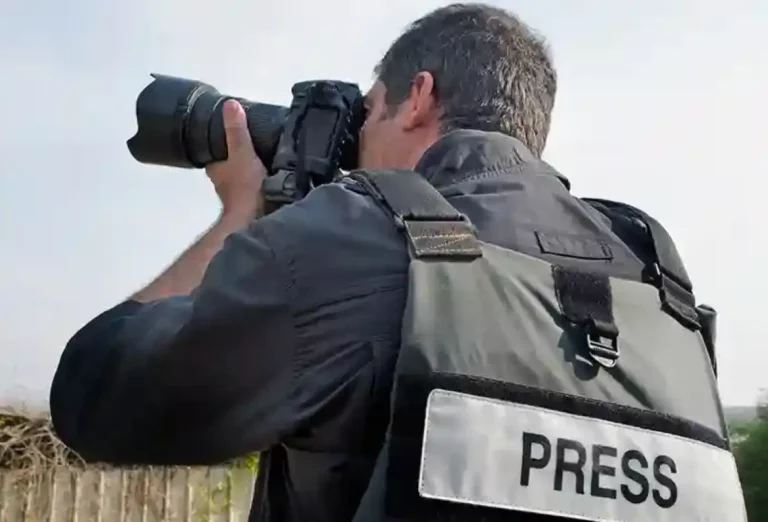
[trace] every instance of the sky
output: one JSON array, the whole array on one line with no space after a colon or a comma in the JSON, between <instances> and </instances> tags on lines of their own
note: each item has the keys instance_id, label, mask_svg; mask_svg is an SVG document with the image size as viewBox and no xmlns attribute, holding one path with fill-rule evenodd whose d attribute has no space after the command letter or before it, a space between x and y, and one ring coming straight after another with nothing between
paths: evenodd
<instances>
[{"instance_id":1,"label":"sky","mask_svg":"<svg viewBox=\"0 0 768 522\"><path fill-rule=\"evenodd\" d=\"M0 0L0 369L0 404L45 408L51 378L65 343L78 328L150 281L215 219L219 204L204 172L142 165L130 157L124 143L135 131L134 99L155 72L205 80L224 92L270 103L288 104L292 83L305 79L336 78L370 86L372 67L408 22L446 2L423 0L284 0L279 2L231 0L204 3L185 0L132 0L126 3L97 0ZM500 0L492 3L514 11L549 40L559 75L559 91L545 159L571 179L575 195L626 201L647 211L667 227L685 261L698 298L719 310L718 347L721 392L725 404L752 404L760 388L768 386L768 318L764 313L768 291L768 153L768 57L768 3L760 0L578 0Z\"/></svg>"}]
</instances>

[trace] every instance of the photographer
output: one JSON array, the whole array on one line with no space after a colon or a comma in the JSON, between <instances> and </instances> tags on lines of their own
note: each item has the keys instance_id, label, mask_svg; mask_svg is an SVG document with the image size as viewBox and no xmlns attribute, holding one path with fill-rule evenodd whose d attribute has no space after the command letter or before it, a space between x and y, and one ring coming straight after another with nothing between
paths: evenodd
<instances>
[{"instance_id":1,"label":"photographer","mask_svg":"<svg viewBox=\"0 0 768 522\"><path fill-rule=\"evenodd\" d=\"M393 445L402 432L391 427L390 413L410 391L391 403L393 386L406 386L407 379L395 378L400 347L431 343L447 351L460 343L473 356L425 355L409 359L431 364L436 373L471 375L552 389L549 399L558 393L588 396L579 415L613 420L613 406L593 407L596 400L625 405L642 425L673 433L666 420L645 422L646 409L669 414L695 410L693 420L716 432L719 420L711 367L695 319L681 327L659 309L657 298L642 281L655 253L628 219L611 218L610 207L589 204L569 194L569 181L540 159L549 130L557 77L544 42L513 14L481 3L441 7L412 24L392 45L376 68L377 80L365 97L367 119L360 133L359 169L416 171L474 226L472 233L461 228L463 221L428 230L428 221L405 223L386 192L380 197L356 177L316 188L306 198L265 216L260 191L267 172L251 146L245 116L238 102L228 101L224 114L229 159L206 167L223 207L210 229L153 283L83 327L67 344L51 389L51 413L59 437L87 460L122 464L193 465L213 464L256 451L262 452L251 519L267 521L349 521L376 506L376 484L395 490L398 482L415 488L418 457ZM684 385L667 378L661 387L630 352L618 374L602 357L592 329L587 331L594 367L586 378L572 358L562 362L568 334L560 319L542 315L559 313L557 304L494 310L480 302L546 299L565 299L569 290L583 292L572 300L590 310L581 324L600 329L597 336L675 334L675 352L685 355L690 381ZM425 263L412 268L421 251L476 255L474 233L491 260L498 249L519 254L520 273L565 274L564 290L544 290L518 276L461 283L449 270ZM614 325L607 277L622 277L641 285L632 313L616 313L616 320L651 318L640 326ZM496 502L507 509L535 512L534 499L557 499L550 490ZM579 509L602 519L619 520L615 512L606 514L593 485L594 504ZM403 520L433 520L412 514L431 512L415 500L396 504L396 509L414 509ZM698 408L685 407L688 394L711 399ZM413 209L430 208L431 201L411 192ZM625 305L621 286L614 285L616 307ZM547 464L528 455L532 474ZM504 337L488 338L491 319ZM527 482L510 471L510 488ZM652 347L660 342L644 339L628 346ZM468 462L445 466L446 472L473 466ZM539 352L511 354L528 343ZM384 461L400 473L384 478ZM442 276L420 278L431 270L446 270ZM493 435L496 420L488 417L486 428ZM455 391L471 389L472 376ZM492 261L472 265L492 271ZM391 439L388 456L379 450ZM681 499L681 509L698 509ZM534 340L547 331L547 341Z\"/></svg>"}]
</instances>

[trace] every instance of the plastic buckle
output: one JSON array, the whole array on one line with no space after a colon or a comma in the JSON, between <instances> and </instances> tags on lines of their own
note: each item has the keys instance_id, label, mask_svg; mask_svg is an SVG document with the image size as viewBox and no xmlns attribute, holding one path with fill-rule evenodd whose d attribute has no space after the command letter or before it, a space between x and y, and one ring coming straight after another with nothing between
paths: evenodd
<instances>
[{"instance_id":1,"label":"plastic buckle","mask_svg":"<svg viewBox=\"0 0 768 522\"><path fill-rule=\"evenodd\" d=\"M587 345L590 355L594 361L606 368L612 368L617 365L619 357L618 331L614 325L601 322L597 322L592 318L588 318L584 324L584 329L586 337Z\"/></svg>"},{"instance_id":2,"label":"plastic buckle","mask_svg":"<svg viewBox=\"0 0 768 522\"><path fill-rule=\"evenodd\" d=\"M279 205L284 205L292 203L298 200L303 196L298 189L296 182L296 175L295 171L284 169L280 169L272 175L266 177L263 183L263 190L265 200L271 203Z\"/></svg>"}]
</instances>

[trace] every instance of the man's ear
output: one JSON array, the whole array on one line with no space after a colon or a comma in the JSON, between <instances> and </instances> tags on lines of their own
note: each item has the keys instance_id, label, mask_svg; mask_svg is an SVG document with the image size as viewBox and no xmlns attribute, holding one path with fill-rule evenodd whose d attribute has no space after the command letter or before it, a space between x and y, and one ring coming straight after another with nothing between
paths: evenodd
<instances>
[{"instance_id":1,"label":"man's ear","mask_svg":"<svg viewBox=\"0 0 768 522\"><path fill-rule=\"evenodd\" d=\"M411 131L436 119L438 110L434 79L431 73L423 71L416 74L413 79L410 86L408 97L403 105L399 120L404 131Z\"/></svg>"}]
</instances>

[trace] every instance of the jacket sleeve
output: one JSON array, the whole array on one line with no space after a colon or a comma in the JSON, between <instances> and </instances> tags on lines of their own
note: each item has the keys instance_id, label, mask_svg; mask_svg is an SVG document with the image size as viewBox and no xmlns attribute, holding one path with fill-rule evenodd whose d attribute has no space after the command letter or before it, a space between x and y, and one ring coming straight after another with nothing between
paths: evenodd
<instances>
[{"instance_id":1,"label":"jacket sleeve","mask_svg":"<svg viewBox=\"0 0 768 522\"><path fill-rule=\"evenodd\" d=\"M51 387L50 405L53 424L60 439L86 460L126 465L207 465L273 446L290 427L295 416L289 401L296 336L288 291L292 279L284 261L277 258L267 239L267 218L228 238L222 250L213 259L200 286L190 296L174 297L149 303L125 302L97 317L75 334L64 350Z\"/></svg>"}]
</instances>

